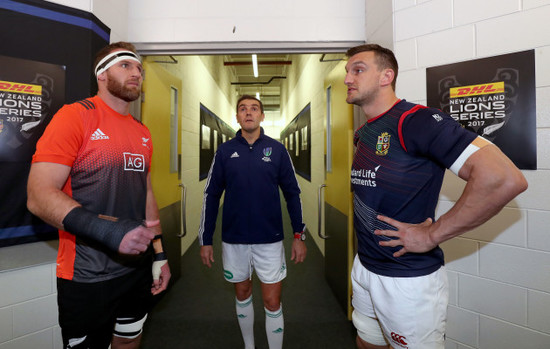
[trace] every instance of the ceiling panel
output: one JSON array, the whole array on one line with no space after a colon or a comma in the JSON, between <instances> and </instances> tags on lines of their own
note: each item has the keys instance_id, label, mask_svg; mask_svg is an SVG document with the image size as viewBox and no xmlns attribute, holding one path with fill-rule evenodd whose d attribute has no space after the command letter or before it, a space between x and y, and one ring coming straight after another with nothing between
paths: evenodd
<instances>
[{"instance_id":1,"label":"ceiling panel","mask_svg":"<svg viewBox=\"0 0 550 349\"><path fill-rule=\"evenodd\" d=\"M229 69L233 70L236 80L231 82L235 89L238 95L248 94L254 95L258 92L266 110L280 110L280 103L281 83L286 77L288 68L292 63L290 54L263 54L257 56L258 64L258 77L253 76L252 55L224 55L224 66Z\"/></svg>"}]
</instances>

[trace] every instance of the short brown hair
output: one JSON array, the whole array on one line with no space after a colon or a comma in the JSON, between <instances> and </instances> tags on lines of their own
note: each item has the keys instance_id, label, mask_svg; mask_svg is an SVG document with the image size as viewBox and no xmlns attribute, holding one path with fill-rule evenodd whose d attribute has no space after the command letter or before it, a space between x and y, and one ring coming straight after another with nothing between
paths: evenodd
<instances>
[{"instance_id":1,"label":"short brown hair","mask_svg":"<svg viewBox=\"0 0 550 349\"><path fill-rule=\"evenodd\" d=\"M105 57L109 54L116 49L122 49L127 50L133 52L137 54L136 48L133 44L126 42L121 42L123 41L119 42L111 43L111 44L104 47L99 51L96 54L92 68L94 73L98 63Z\"/></svg>"},{"instance_id":2,"label":"short brown hair","mask_svg":"<svg viewBox=\"0 0 550 349\"><path fill-rule=\"evenodd\" d=\"M346 53L346 57L350 58L358 53L372 51L375 55L376 63L380 69L392 69L394 72L394 78L392 82L392 87L394 91L395 89L396 81L398 73L398 64L395 56L393 52L389 49L383 47L377 44L364 44L354 47L350 48Z\"/></svg>"},{"instance_id":3,"label":"short brown hair","mask_svg":"<svg viewBox=\"0 0 550 349\"><path fill-rule=\"evenodd\" d=\"M264 109L263 104L259 99L251 95L247 95L245 94L240 97L237 102L236 111L238 113L240 103L244 100L254 100L258 102L260 106L261 112L264 113Z\"/></svg>"}]
</instances>

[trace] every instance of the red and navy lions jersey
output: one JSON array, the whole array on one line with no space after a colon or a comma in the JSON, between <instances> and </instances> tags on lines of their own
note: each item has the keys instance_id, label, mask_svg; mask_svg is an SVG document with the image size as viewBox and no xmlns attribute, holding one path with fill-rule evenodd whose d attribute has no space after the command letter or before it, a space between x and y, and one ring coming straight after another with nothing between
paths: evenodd
<instances>
[{"instance_id":1,"label":"red and navy lions jersey","mask_svg":"<svg viewBox=\"0 0 550 349\"><path fill-rule=\"evenodd\" d=\"M352 167L351 180L354 192L354 221L358 242L358 253L361 263L370 271L384 276L401 277L410 277L426 275L438 269L444 262L443 253L439 246L426 253L409 253L397 258L392 255L403 247L381 247L378 242L391 238L372 234L377 229L396 229L377 219L378 213L402 222L418 224L430 217L434 219L435 210L442 184L445 169L450 167L463 151L478 135L466 130L449 116L438 110L400 100L385 113L367 121L363 126L356 131L354 141L357 148Z\"/></svg>"},{"instance_id":2,"label":"red and navy lions jersey","mask_svg":"<svg viewBox=\"0 0 550 349\"><path fill-rule=\"evenodd\" d=\"M96 96L63 107L55 115L38 142L33 162L48 162L62 164L71 167L69 177L63 188L64 192L82 205L87 210L99 214L140 221L145 219L147 188L147 176L149 172L152 153L152 143L150 133L146 126L133 118L130 114L122 115L111 109L100 97ZM151 256L123 256L94 241L59 230L59 248L57 262L57 277L82 282L97 282L120 276L147 262L151 263Z\"/></svg>"}]
</instances>

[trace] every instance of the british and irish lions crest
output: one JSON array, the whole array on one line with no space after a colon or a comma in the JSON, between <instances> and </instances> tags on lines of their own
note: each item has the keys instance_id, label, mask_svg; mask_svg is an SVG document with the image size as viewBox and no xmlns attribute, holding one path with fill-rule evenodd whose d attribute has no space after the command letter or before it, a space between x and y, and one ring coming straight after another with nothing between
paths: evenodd
<instances>
[{"instance_id":1,"label":"british and irish lions crest","mask_svg":"<svg viewBox=\"0 0 550 349\"><path fill-rule=\"evenodd\" d=\"M390 137L392 137L388 134L390 133L384 132L377 138L376 151L376 155L383 156L387 155L390 145Z\"/></svg>"},{"instance_id":2,"label":"british and irish lions crest","mask_svg":"<svg viewBox=\"0 0 550 349\"><path fill-rule=\"evenodd\" d=\"M490 82L480 84L464 86L454 75L445 77L438 81L438 92L440 109L446 112L463 126L492 141L496 138L500 130L514 115L514 108L517 103L519 91L519 70L511 68L499 68Z\"/></svg>"}]
</instances>

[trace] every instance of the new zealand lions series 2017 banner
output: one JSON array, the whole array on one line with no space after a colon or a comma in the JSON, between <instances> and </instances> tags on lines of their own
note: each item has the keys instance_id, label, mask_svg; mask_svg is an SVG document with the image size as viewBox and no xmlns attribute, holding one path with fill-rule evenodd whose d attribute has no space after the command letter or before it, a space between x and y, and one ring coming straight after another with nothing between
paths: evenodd
<instances>
[{"instance_id":1,"label":"new zealand lions series 2017 banner","mask_svg":"<svg viewBox=\"0 0 550 349\"><path fill-rule=\"evenodd\" d=\"M463 126L493 142L521 169L536 169L536 95L534 50L521 52L429 68L426 70L427 86L427 106L438 108L449 114Z\"/></svg>"},{"instance_id":2,"label":"new zealand lions series 2017 banner","mask_svg":"<svg viewBox=\"0 0 550 349\"><path fill-rule=\"evenodd\" d=\"M65 67L46 63L4 56L0 56L0 191L1 195L0 204L0 246L4 246L24 242L40 240L56 237L56 230L40 221L26 209L26 184L32 156L36 147L36 143L54 114L64 104L65 84Z\"/></svg>"}]
</instances>

